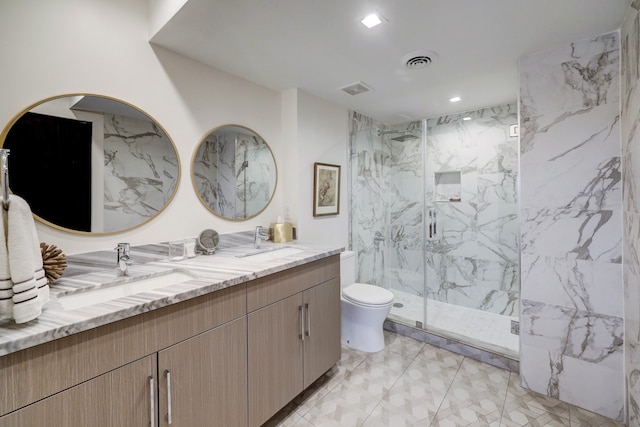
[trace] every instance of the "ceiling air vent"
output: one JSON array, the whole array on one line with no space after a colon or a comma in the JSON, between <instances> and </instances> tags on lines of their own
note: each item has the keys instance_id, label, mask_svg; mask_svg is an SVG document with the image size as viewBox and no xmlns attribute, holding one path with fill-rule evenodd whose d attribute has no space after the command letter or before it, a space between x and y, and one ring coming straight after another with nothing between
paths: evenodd
<instances>
[{"instance_id":1,"label":"ceiling air vent","mask_svg":"<svg viewBox=\"0 0 640 427\"><path fill-rule=\"evenodd\" d=\"M402 62L405 66L407 68L411 70L421 69L426 67L437 60L438 56L435 52L427 51L418 51L416 52L412 52L402 57Z\"/></svg>"},{"instance_id":2,"label":"ceiling air vent","mask_svg":"<svg viewBox=\"0 0 640 427\"><path fill-rule=\"evenodd\" d=\"M361 82L356 82L340 88L339 89L347 93L348 94L353 96L368 92L373 90L372 88Z\"/></svg>"}]
</instances>

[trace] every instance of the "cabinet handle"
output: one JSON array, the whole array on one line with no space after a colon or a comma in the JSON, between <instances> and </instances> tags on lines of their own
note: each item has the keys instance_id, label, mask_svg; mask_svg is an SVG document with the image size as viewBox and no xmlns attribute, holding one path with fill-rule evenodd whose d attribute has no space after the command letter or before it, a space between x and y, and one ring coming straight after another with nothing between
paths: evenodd
<instances>
[{"instance_id":1,"label":"cabinet handle","mask_svg":"<svg viewBox=\"0 0 640 427\"><path fill-rule=\"evenodd\" d=\"M171 375L169 370L165 370L167 386L167 421L169 425L172 424L172 413L171 392Z\"/></svg>"},{"instance_id":2,"label":"cabinet handle","mask_svg":"<svg viewBox=\"0 0 640 427\"><path fill-rule=\"evenodd\" d=\"M300 315L300 338L303 342L304 340L305 333L304 328L304 307L302 304L300 307L299 305Z\"/></svg>"},{"instance_id":3,"label":"cabinet handle","mask_svg":"<svg viewBox=\"0 0 640 427\"><path fill-rule=\"evenodd\" d=\"M311 327L310 320L310 308L308 303L305 303L306 314L307 322L307 328L306 335L310 337L311 334L309 333L311 332L310 327Z\"/></svg>"},{"instance_id":4,"label":"cabinet handle","mask_svg":"<svg viewBox=\"0 0 640 427\"><path fill-rule=\"evenodd\" d=\"M154 380L153 376L149 376L151 377L148 377L149 382L150 396L150 426L153 427L155 426L154 415L155 410L154 409Z\"/></svg>"}]
</instances>

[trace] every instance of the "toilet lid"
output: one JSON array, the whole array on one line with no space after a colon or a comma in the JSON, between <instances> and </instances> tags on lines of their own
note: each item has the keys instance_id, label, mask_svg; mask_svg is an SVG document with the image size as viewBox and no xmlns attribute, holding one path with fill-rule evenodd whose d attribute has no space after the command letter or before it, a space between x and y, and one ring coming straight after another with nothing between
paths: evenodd
<instances>
[{"instance_id":1,"label":"toilet lid","mask_svg":"<svg viewBox=\"0 0 640 427\"><path fill-rule=\"evenodd\" d=\"M345 299L357 304L364 304L372 306L383 305L387 305L393 301L393 295L389 290L376 286L368 284L356 283L349 286L342 291L342 294Z\"/></svg>"}]
</instances>

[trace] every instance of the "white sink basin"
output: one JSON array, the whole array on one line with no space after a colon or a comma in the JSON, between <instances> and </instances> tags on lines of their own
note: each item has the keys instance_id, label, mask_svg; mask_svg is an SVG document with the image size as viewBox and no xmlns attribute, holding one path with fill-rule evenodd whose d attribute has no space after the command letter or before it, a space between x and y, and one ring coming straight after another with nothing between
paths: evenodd
<instances>
[{"instance_id":1,"label":"white sink basin","mask_svg":"<svg viewBox=\"0 0 640 427\"><path fill-rule=\"evenodd\" d=\"M58 296L57 299L65 310L72 310L113 300L119 298L176 284L185 282L197 278L197 275L188 271L175 269L137 277L121 277L113 281L100 284L98 287L86 289L80 289L71 293Z\"/></svg>"},{"instance_id":2,"label":"white sink basin","mask_svg":"<svg viewBox=\"0 0 640 427\"><path fill-rule=\"evenodd\" d=\"M289 256L299 254L307 251L307 250L298 248L290 247L284 247L282 248L268 249L258 253L251 253L240 255L238 257L245 258L250 261L263 262L268 261L275 260Z\"/></svg>"}]
</instances>

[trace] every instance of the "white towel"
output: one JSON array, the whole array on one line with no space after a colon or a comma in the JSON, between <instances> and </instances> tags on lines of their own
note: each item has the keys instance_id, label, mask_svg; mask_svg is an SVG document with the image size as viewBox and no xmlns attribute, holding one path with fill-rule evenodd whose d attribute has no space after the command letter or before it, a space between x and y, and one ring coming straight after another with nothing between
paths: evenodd
<instances>
[{"instance_id":1,"label":"white towel","mask_svg":"<svg viewBox=\"0 0 640 427\"><path fill-rule=\"evenodd\" d=\"M0 291L0 320L13 320L13 284L11 280L6 239L7 231L7 213L0 205Z\"/></svg>"},{"instance_id":2,"label":"white towel","mask_svg":"<svg viewBox=\"0 0 640 427\"><path fill-rule=\"evenodd\" d=\"M18 196L11 195L9 199L7 245L9 260L9 267L13 284L13 316L16 323L23 323L37 318L41 313L42 307L48 298L48 286L42 272L42 258L32 213L26 201ZM37 290L40 285L42 291ZM43 286L42 279L46 282Z\"/></svg>"}]
</instances>

